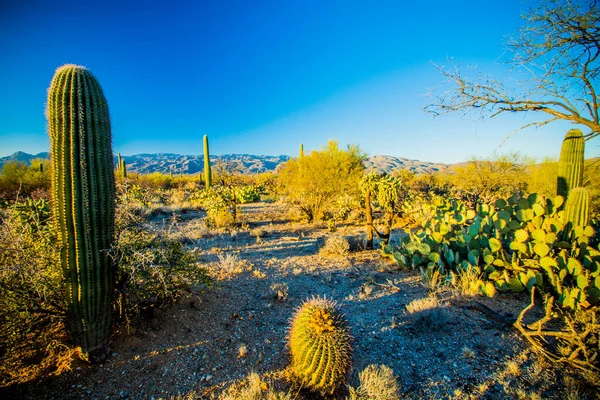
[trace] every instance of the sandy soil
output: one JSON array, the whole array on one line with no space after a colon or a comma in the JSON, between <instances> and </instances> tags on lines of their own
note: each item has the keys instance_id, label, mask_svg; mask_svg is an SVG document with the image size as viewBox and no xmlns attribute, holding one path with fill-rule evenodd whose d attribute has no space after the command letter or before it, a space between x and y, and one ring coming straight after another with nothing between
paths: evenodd
<instances>
[{"instance_id":1,"label":"sandy soil","mask_svg":"<svg viewBox=\"0 0 600 400\"><path fill-rule=\"evenodd\" d=\"M246 228L234 234L226 232L206 238L188 239L186 245L197 249L200 259L218 279L216 288L195 291L180 302L157 311L153 317L139 322L131 329L120 326L112 339L112 357L103 365L74 364L71 371L42 381L10 389L4 398L77 399L153 399L174 397L217 398L225 388L255 371L280 390L290 390L279 374L287 366L286 332L293 310L310 296L325 296L336 301L347 316L354 339L354 371L351 382L356 379L356 373L369 364L384 364L393 369L401 386L401 397L410 399L473 398L499 399L508 398L566 398L567 393L577 393L577 384L558 377L557 372L532 356L516 333L466 305L473 301L439 294L441 305L436 313L408 316L405 305L429 295L417 272L398 270L375 251L354 250L347 257L324 257L318 253L329 233L326 227L289 222L285 206L261 203L241 207ZM492 299L474 299L499 312L517 314L529 300L525 296L499 295ZM338 234L355 238L361 236L362 226L338 226ZM198 216L182 218L176 227L184 233ZM274 283L287 284L287 295L280 299L272 287ZM265 234L259 239L249 233L257 227ZM312 398L310 394L299 392L299 398ZM156 227L165 226L157 219Z\"/></svg>"}]
</instances>

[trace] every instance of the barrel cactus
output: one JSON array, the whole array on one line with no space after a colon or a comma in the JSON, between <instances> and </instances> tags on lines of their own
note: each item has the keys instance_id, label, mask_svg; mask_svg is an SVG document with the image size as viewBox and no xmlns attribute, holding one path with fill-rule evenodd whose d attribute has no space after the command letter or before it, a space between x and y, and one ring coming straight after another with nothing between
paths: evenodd
<instances>
[{"instance_id":1,"label":"barrel cactus","mask_svg":"<svg viewBox=\"0 0 600 400\"><path fill-rule=\"evenodd\" d=\"M207 135L204 135L203 139L204 149L204 167L205 181L206 189L210 189L212 185L212 176L210 162L209 146L208 139Z\"/></svg>"},{"instance_id":2,"label":"barrel cactus","mask_svg":"<svg viewBox=\"0 0 600 400\"><path fill-rule=\"evenodd\" d=\"M51 179L52 209L61 251L61 262L67 288L68 324L74 342L91 361L103 360L109 352L108 341L111 329L111 304L114 281L114 267L108 252L111 247L114 234L115 188L111 134L108 106L98 81L84 66L66 65L57 69L48 90L47 115L51 149Z\"/></svg>"},{"instance_id":3,"label":"barrel cactus","mask_svg":"<svg viewBox=\"0 0 600 400\"><path fill-rule=\"evenodd\" d=\"M583 227L588 226L590 212L589 209L589 191L585 188L579 187L572 190L566 203L564 211L565 215L565 221L571 222L574 227L578 226Z\"/></svg>"},{"instance_id":4,"label":"barrel cactus","mask_svg":"<svg viewBox=\"0 0 600 400\"><path fill-rule=\"evenodd\" d=\"M571 190L582 185L583 181L584 159L584 138L581 130L573 129L568 131L563 141L560 154L558 170L557 187L557 194L567 198Z\"/></svg>"},{"instance_id":5,"label":"barrel cactus","mask_svg":"<svg viewBox=\"0 0 600 400\"><path fill-rule=\"evenodd\" d=\"M334 302L324 298L313 298L304 302L296 312L292 320L288 338L291 355L291 364L289 370L290 380L312 390L327 394L331 394L339 387L344 384L351 367L351 337L346 320Z\"/></svg>"}]
</instances>

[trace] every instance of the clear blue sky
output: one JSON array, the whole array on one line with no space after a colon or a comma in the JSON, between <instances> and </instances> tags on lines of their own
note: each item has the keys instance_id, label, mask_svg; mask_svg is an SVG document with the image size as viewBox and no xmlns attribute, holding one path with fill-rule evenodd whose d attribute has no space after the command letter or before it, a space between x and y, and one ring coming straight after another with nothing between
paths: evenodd
<instances>
[{"instance_id":1,"label":"clear blue sky","mask_svg":"<svg viewBox=\"0 0 600 400\"><path fill-rule=\"evenodd\" d=\"M446 117L435 119L423 112L429 90L443 79L432 63L444 64L448 55L464 64L476 64L479 70L502 74L504 68L496 62L502 56L504 39L521 25L520 14L529 6L520 0L505 0L501 4L479 0L410 2L398 1L150 1L70 1L0 0L0 157L21 150L32 153L49 149L44 112L47 88L56 67L70 62L88 67L100 81L108 101L112 120L114 151L127 155L148 152L202 153L202 135L208 134L213 154L241 153L297 156L299 142L308 150L320 147L330 139L357 144L370 155L385 154L429 161L456 162L475 156L490 156L508 134L528 120L519 115L485 122L474 118ZM520 150L535 157L558 156L561 140L569 125L562 124L518 133L502 147L502 151ZM598 145L589 144L587 157L598 153Z\"/></svg>"}]
</instances>

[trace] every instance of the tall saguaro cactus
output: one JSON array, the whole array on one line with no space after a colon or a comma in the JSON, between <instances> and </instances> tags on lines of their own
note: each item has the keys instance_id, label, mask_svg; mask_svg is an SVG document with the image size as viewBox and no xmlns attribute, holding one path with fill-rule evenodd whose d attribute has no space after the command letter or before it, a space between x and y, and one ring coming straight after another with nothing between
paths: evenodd
<instances>
[{"instance_id":1,"label":"tall saguaro cactus","mask_svg":"<svg viewBox=\"0 0 600 400\"><path fill-rule=\"evenodd\" d=\"M301 142L299 149L299 158L303 158L304 154L304 150L303 145Z\"/></svg>"},{"instance_id":2,"label":"tall saguaro cactus","mask_svg":"<svg viewBox=\"0 0 600 400\"><path fill-rule=\"evenodd\" d=\"M93 362L106 357L111 326L111 304L114 281L114 266L108 254L114 235L115 181L108 106L98 81L84 66L66 65L57 69L48 91L47 114L51 146L52 180L52 205L61 251L61 263L67 287L68 305L68 324L74 341Z\"/></svg>"},{"instance_id":3,"label":"tall saguaro cactus","mask_svg":"<svg viewBox=\"0 0 600 400\"><path fill-rule=\"evenodd\" d=\"M208 139L207 135L204 135L203 139L204 149L204 171L205 177L206 189L210 189L212 185L212 176L210 163L210 159Z\"/></svg>"},{"instance_id":4,"label":"tall saguaro cactus","mask_svg":"<svg viewBox=\"0 0 600 400\"><path fill-rule=\"evenodd\" d=\"M557 187L557 194L562 196L566 199L572 189L582 186L583 182L584 160L584 138L580 129L573 129L568 131L563 141L560 154L558 170Z\"/></svg>"}]
</instances>

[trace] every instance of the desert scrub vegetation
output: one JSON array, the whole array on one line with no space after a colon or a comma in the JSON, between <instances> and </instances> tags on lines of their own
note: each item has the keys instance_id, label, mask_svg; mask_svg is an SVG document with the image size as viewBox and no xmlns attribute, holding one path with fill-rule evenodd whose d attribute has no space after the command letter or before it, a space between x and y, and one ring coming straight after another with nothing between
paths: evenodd
<instances>
[{"instance_id":1,"label":"desert scrub vegetation","mask_svg":"<svg viewBox=\"0 0 600 400\"><path fill-rule=\"evenodd\" d=\"M40 371L34 365L39 363L41 370L51 367L52 363L43 362L45 355L54 347L64 339L65 332L64 327L66 308L62 275L52 227L48 219L47 209L40 207L26 207L20 202L0 210L0 356L2 360L0 368L0 384L5 385L22 382L29 379L28 375L36 376Z\"/></svg>"},{"instance_id":2,"label":"desert scrub vegetation","mask_svg":"<svg viewBox=\"0 0 600 400\"><path fill-rule=\"evenodd\" d=\"M29 198L25 201L12 203L0 210L0 356L2 360L0 367L0 385L5 386L28 381L64 368L77 356L67 330L65 289L53 225L45 198L34 201ZM170 236L168 229L158 232L147 223L134 207L121 203L116 209L116 242L110 253L112 258L118 261L117 284L112 311L117 321L125 321L134 325L138 317L151 315L152 310L175 301L193 290L208 287L212 282L205 268L198 263L196 255L179 241Z\"/></svg>"},{"instance_id":3,"label":"desert scrub vegetation","mask_svg":"<svg viewBox=\"0 0 600 400\"><path fill-rule=\"evenodd\" d=\"M158 231L150 226L138 215L129 211L127 206L118 207L116 240L111 255L118 267L116 286L117 297L115 304L120 319L131 319L143 312L152 312L151 310L177 300L191 290L210 286L212 282L207 270L197 261L198 257L193 251L186 248L183 243L171 234L169 228Z\"/></svg>"},{"instance_id":4,"label":"desert scrub vegetation","mask_svg":"<svg viewBox=\"0 0 600 400\"><path fill-rule=\"evenodd\" d=\"M357 388L349 387L350 394L347 400L393 400L400 399L400 387L392 369L385 365L379 365L373 364L368 366L359 373L360 384Z\"/></svg>"},{"instance_id":5,"label":"desert scrub vegetation","mask_svg":"<svg viewBox=\"0 0 600 400\"><path fill-rule=\"evenodd\" d=\"M330 141L327 146L320 150L316 150L297 159L292 159L286 162L281 169L278 176L278 181L280 185L280 191L286 202L298 208L306 219L311 222L323 220L327 213L335 214L334 204L342 196L350 196L359 198L360 194L358 184L363 174L364 168L362 162L366 157L357 146L349 146L344 150L339 148L336 142Z\"/></svg>"},{"instance_id":6,"label":"desert scrub vegetation","mask_svg":"<svg viewBox=\"0 0 600 400\"><path fill-rule=\"evenodd\" d=\"M50 178L48 169L50 161L42 159L33 159L29 165L23 162L16 161L12 161L5 163L0 172L0 201L5 200L16 200L20 197L27 197L37 190L48 190L50 186Z\"/></svg>"},{"instance_id":7,"label":"desert scrub vegetation","mask_svg":"<svg viewBox=\"0 0 600 400\"><path fill-rule=\"evenodd\" d=\"M384 249L398 264L406 268L419 269L424 277L437 277L436 282L453 284L464 295L484 294L492 298L496 292L531 292L531 304L523 310L518 318L510 322L531 344L539 352L554 362L562 362L579 369L587 376L597 376L600 371L597 352L598 334L600 327L597 319L600 300L600 252L598 248L598 227L590 220L589 191L583 187L583 137L580 131L570 130L565 137L558 170L556 189L559 195L548 197L537 194L521 195L519 190L508 197L498 197L490 203L481 196L465 201L440 197L431 205L419 209L423 224L403 239L403 243L394 249L391 245ZM523 323L525 315L534 307L536 291L541 293L545 316L532 323Z\"/></svg>"},{"instance_id":8,"label":"desert scrub vegetation","mask_svg":"<svg viewBox=\"0 0 600 400\"><path fill-rule=\"evenodd\" d=\"M325 242L323 246L319 251L319 254L323 256L335 257L346 256L350 253L350 245L347 239L340 235L336 234L332 234L326 238Z\"/></svg>"}]
</instances>

